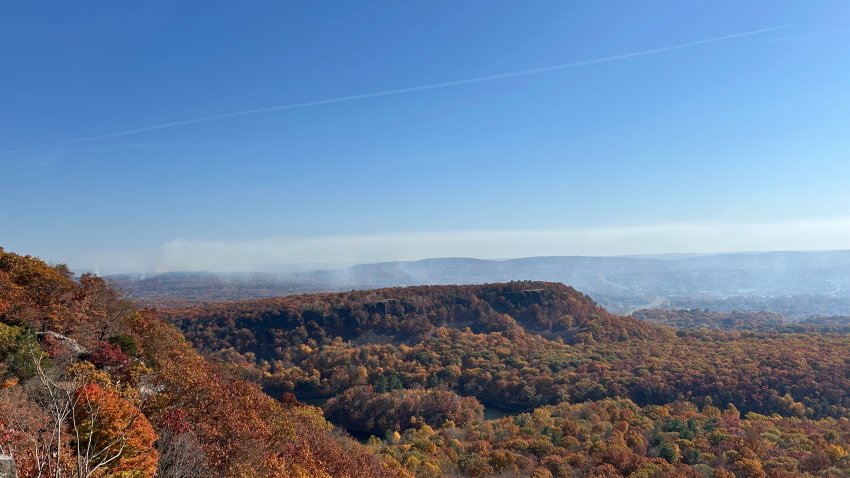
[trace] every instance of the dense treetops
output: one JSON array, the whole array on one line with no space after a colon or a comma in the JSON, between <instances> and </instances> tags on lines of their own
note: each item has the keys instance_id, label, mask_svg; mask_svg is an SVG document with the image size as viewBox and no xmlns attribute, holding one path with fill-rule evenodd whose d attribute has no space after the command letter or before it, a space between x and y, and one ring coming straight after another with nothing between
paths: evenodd
<instances>
[{"instance_id":1,"label":"dense treetops","mask_svg":"<svg viewBox=\"0 0 850 478\"><path fill-rule=\"evenodd\" d=\"M275 334L297 334L316 341L336 337L346 340L360 339L371 340L371 335L379 335L397 341L422 339L439 327L462 328L468 327L474 332L503 332L522 329L552 338L560 338L568 343L589 342L597 340L620 341L653 336L658 330L632 318L614 316L595 304L589 297L570 287L557 283L519 281L501 284L460 286L424 286L284 297L205 305L164 311L164 315L178 324L192 336L203 334L206 341L220 342L201 344L210 348L220 348L231 343L230 333L237 331L242 335L235 339L262 354L286 338Z\"/></svg>"},{"instance_id":2,"label":"dense treetops","mask_svg":"<svg viewBox=\"0 0 850 478\"><path fill-rule=\"evenodd\" d=\"M642 404L664 404L682 397L701 401L708 397L719 403L734 403L744 411L788 413L792 410L811 417L842 416L849 411L850 363L844 359L849 337L843 334L726 332L705 330L678 331L607 313L582 294L557 283L515 282L478 286L416 287L262 300L167 311L167 315L180 326L197 347L235 366L244 376L262 383L267 390L310 396L331 396L356 386L370 385L381 391L405 388L444 388L491 405L525 410L566 400L574 402L624 396Z\"/></svg>"},{"instance_id":3,"label":"dense treetops","mask_svg":"<svg viewBox=\"0 0 850 478\"><path fill-rule=\"evenodd\" d=\"M850 476L850 360L846 318L814 320L791 327L768 314L643 312L645 320L611 315L585 296L562 284L529 282L465 286L418 287L290 297L158 311L136 309L96 276L75 277L65 268L0 250L0 452L14 454L21 476L173 477L218 476L243 477L456 476L772 478ZM325 417L350 429L377 435L361 446L333 428ZM514 416L486 420L482 404L515 410ZM292 394L329 397L322 410L299 403ZM182 327L188 339L160 316ZM204 359L189 343L212 358Z\"/></svg>"},{"instance_id":4,"label":"dense treetops","mask_svg":"<svg viewBox=\"0 0 850 478\"><path fill-rule=\"evenodd\" d=\"M785 333L802 332L826 332L850 333L850 317L829 317L817 316L794 321L790 321L780 314L762 311L752 312L732 311L728 312L708 310L699 308L689 309L644 309L634 312L632 316L651 323L689 329L714 329L738 331L775 332Z\"/></svg>"},{"instance_id":5,"label":"dense treetops","mask_svg":"<svg viewBox=\"0 0 850 478\"><path fill-rule=\"evenodd\" d=\"M721 409L710 404L700 408L686 401L676 401L666 405L641 407L626 399L605 399L579 404L566 403L538 408L532 412L466 426L444 426L437 429L419 421L405 432L369 444L378 452L394 458L421 477L450 476L455 473L467 476L601 477L641 477L740 478L842 477L850 475L850 423L846 418L814 420L752 414L742 417L734 405Z\"/></svg>"},{"instance_id":6,"label":"dense treetops","mask_svg":"<svg viewBox=\"0 0 850 478\"><path fill-rule=\"evenodd\" d=\"M837 326L824 333L822 327L788 327L773 314L654 313L656 325L631 317L614 317L574 290L558 283L514 282L503 284L399 288L374 291L300 296L169 310L166 314L200 350L229 364L231 369L275 394L291 391L301 396L336 396L325 403L325 414L337 424L387 437L369 446L420 476L442 476L453 473L470 476L715 476L719 477L842 476L848 470L846 417L850 412L850 337ZM480 403L529 413L494 421L483 419L477 412ZM461 423L445 418L452 414L463 416Z\"/></svg>"},{"instance_id":7,"label":"dense treetops","mask_svg":"<svg viewBox=\"0 0 850 478\"><path fill-rule=\"evenodd\" d=\"M442 426L448 422L461 426L470 425L483 420L483 408L479 402L471 397L461 397L450 391L430 389L397 389L385 392L378 392L371 385L352 388L329 400L323 407L326 415L331 420L345 424L346 428L381 435L388 434L411 426L411 418L432 426Z\"/></svg>"},{"instance_id":8,"label":"dense treetops","mask_svg":"<svg viewBox=\"0 0 850 478\"><path fill-rule=\"evenodd\" d=\"M198 355L176 330L151 311L137 311L99 278L88 274L76 279L67 269L0 249L0 452L15 456L20 477L52 476L73 477L205 477L209 476L262 477L398 476L405 473L391 459L379 458L351 439L337 436L317 408L287 405L269 397L255 385L228 376Z\"/></svg>"}]
</instances>

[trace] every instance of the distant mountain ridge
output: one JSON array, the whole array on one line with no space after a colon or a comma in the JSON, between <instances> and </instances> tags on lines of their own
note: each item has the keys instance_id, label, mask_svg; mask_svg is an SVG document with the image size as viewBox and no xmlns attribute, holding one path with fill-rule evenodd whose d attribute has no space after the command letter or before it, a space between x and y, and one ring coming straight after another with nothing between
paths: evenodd
<instances>
[{"instance_id":1,"label":"distant mountain ridge","mask_svg":"<svg viewBox=\"0 0 850 478\"><path fill-rule=\"evenodd\" d=\"M712 254L685 257L559 256L495 260L464 258L441 258L356 265L338 269L276 273L168 273L142 277L130 275L109 277L133 296L142 300L165 300L214 301L266 297L299 293L406 286L492 283L516 280L535 280L566 283L588 294L613 311L625 313L648 304L665 304L682 300L726 301L731 298L753 298L804 297L830 301L826 314L850 314L850 284L850 251L790 252Z\"/></svg>"}]
</instances>

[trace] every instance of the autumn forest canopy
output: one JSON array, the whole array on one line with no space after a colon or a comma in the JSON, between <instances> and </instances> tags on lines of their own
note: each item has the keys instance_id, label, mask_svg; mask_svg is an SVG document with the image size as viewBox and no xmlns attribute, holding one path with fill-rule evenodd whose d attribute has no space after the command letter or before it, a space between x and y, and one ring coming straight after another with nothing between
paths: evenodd
<instances>
[{"instance_id":1,"label":"autumn forest canopy","mask_svg":"<svg viewBox=\"0 0 850 478\"><path fill-rule=\"evenodd\" d=\"M205 477L209 476L258 477L404 476L398 464L378 456L360 444L335 432L318 409L278 401L265 394L254 384L241 380L196 353L178 330L157 317L156 311L136 309L95 275L73 276L65 266L51 266L35 258L0 250L0 373L3 381L0 390L0 453L14 457L19 477Z\"/></svg>"},{"instance_id":2,"label":"autumn forest canopy","mask_svg":"<svg viewBox=\"0 0 850 478\"><path fill-rule=\"evenodd\" d=\"M850 474L850 321L837 317L788 322L776 313L644 310L627 317L611 314L584 294L562 283L526 281L457 286L424 286L290 296L154 309L131 302L103 279L0 249L0 452L14 457L20 477L279 477L455 476L540 477L838 477Z\"/></svg>"}]
</instances>

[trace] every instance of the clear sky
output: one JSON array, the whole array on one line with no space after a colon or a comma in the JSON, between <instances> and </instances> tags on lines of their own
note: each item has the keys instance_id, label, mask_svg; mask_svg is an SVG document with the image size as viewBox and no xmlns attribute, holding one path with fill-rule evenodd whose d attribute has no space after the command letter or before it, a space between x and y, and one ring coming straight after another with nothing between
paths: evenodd
<instances>
[{"instance_id":1,"label":"clear sky","mask_svg":"<svg viewBox=\"0 0 850 478\"><path fill-rule=\"evenodd\" d=\"M99 271L221 269L262 262L354 262L448 256L501 257L558 254L629 254L662 252L850 248L850 1L685 1L628 2L389 1L385 2L4 2L0 16L0 247Z\"/></svg>"}]
</instances>

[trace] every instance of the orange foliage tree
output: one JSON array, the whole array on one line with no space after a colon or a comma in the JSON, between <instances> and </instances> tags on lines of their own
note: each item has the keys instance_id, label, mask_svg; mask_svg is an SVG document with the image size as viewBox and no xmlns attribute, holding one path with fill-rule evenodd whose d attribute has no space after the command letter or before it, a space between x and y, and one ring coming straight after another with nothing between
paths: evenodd
<instances>
[{"instance_id":1,"label":"orange foliage tree","mask_svg":"<svg viewBox=\"0 0 850 478\"><path fill-rule=\"evenodd\" d=\"M91 382L78 390L73 419L77 438L76 442L79 476L93 476L131 478L148 478L154 476L157 466L157 452L154 448L156 436L150 423L140 410L114 392Z\"/></svg>"}]
</instances>

